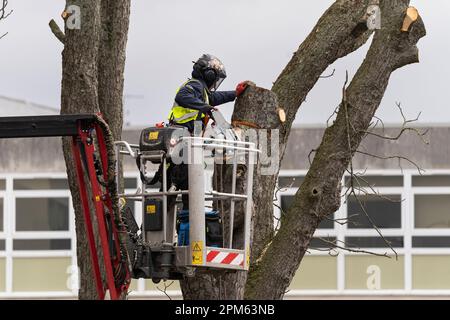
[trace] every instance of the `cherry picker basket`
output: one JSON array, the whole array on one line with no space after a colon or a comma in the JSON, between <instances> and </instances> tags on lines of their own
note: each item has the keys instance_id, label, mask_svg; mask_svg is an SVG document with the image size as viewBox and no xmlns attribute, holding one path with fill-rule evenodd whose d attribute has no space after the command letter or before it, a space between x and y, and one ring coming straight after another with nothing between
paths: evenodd
<instances>
[{"instance_id":1,"label":"cherry picker basket","mask_svg":"<svg viewBox=\"0 0 450 320\"><path fill-rule=\"evenodd\" d=\"M201 132L191 136L185 127L154 127L143 129L138 145L131 145L124 141L116 142L117 159L121 159L120 155L130 156L138 160L141 176L148 177L155 173L145 163L159 163L162 169L160 189L156 190L143 181L142 185L136 193L128 194L121 191L119 196L129 201L137 201L142 203L142 225L139 236L142 242L150 252L149 256L158 257L165 254L165 259L150 259L142 266L148 273L150 278L172 279L191 275L196 271L206 272L210 269L248 270L250 263L250 227L252 207L253 172L257 150L254 143L240 141L234 132L219 139L203 136ZM218 150L222 150L221 155L225 154L232 174L231 185L224 189L230 191L215 190L210 182L211 176L207 169L206 160L212 154L219 154ZM188 167L189 185L186 190L180 190L171 185L167 171L180 154ZM235 210L237 202L243 211L242 223L243 221L242 235L234 235ZM245 174L238 179L245 179L244 188L239 194L237 187L237 176L238 166L245 169ZM219 203L227 202L227 212L216 212L206 208L212 203ZM182 196L189 197L189 211L181 211L177 204ZM239 245L232 243L235 238L244 239ZM165 261L163 265L158 264L161 260ZM223 130L233 130L227 127ZM122 166L118 161L118 167Z\"/></svg>"}]
</instances>

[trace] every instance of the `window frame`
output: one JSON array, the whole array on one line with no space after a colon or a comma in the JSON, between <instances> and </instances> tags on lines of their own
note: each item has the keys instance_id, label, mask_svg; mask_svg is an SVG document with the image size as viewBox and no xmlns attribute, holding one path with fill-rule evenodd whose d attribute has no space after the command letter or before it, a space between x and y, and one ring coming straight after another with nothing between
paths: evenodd
<instances>
[{"instance_id":1,"label":"window frame","mask_svg":"<svg viewBox=\"0 0 450 320\"><path fill-rule=\"evenodd\" d=\"M68 189L64 190L59 189L19 190L14 190L13 187L14 180L25 179L59 179L67 177L65 173L58 173L18 174L14 173L0 176L6 180L6 189L4 193L5 219L5 251L0 253L0 257L6 258L5 265L6 273L5 277L6 281L5 292L0 292L0 298L7 297L37 297L43 295L47 297L77 297L77 290L42 292L21 292L13 291L13 260L16 258L43 258L66 257L71 258L71 265L76 264L75 218L72 203L72 198ZM16 231L16 200L21 198L67 198L69 204L68 213L69 222L67 231ZM13 240L27 240L29 239L69 239L71 243L71 250L13 250Z\"/></svg>"},{"instance_id":2,"label":"window frame","mask_svg":"<svg viewBox=\"0 0 450 320\"><path fill-rule=\"evenodd\" d=\"M3 228L4 229L0 230L0 239L5 239L5 234L6 222L5 224L6 218L6 201L5 199L6 195L6 191L0 191L0 199L4 200L3 201L3 213L2 220L3 218L2 225L3 223Z\"/></svg>"},{"instance_id":3,"label":"window frame","mask_svg":"<svg viewBox=\"0 0 450 320\"><path fill-rule=\"evenodd\" d=\"M412 225L410 226L414 232L415 235L430 235L430 230L433 230L432 235L445 235L450 236L450 228L420 228L415 226L415 196L418 195L420 196L425 195L443 195L450 196L450 187L412 187L412 193L411 204L414 215L411 220L412 220Z\"/></svg>"},{"instance_id":4,"label":"window frame","mask_svg":"<svg viewBox=\"0 0 450 320\"><path fill-rule=\"evenodd\" d=\"M400 188L402 197L401 214L402 224L400 229L382 229L383 235L388 236L395 236L402 235L404 240L404 248L396 248L397 254L404 256L404 288L387 290L351 290L345 288L345 257L362 254L351 252L345 252L339 249L333 249L340 253L337 257L337 289L329 290L302 290L294 289L288 292L286 296L295 297L317 295L370 295L374 296L389 295L418 295L433 296L450 295L450 289L432 290L426 290L412 289L412 257L416 255L428 255L433 256L450 255L450 248L412 248L412 236L450 236L450 229L426 229L414 228L414 195L418 193L437 194L450 194L450 187L412 187L412 176L417 175L417 171L410 169L405 169L402 174L401 170L367 170L366 175L403 175L404 182L402 187L378 187L379 191L385 194L395 194ZM24 239L38 236L44 238L60 238L59 232L51 231L51 237L46 237L48 232L15 232L12 228L12 219L10 213L14 208L15 198L26 193L33 194L36 190L21 190L13 191L13 179L22 178L65 178L65 172L60 173L24 174L0 174L0 179L6 179L6 190L0 190L0 196L4 201L4 229L0 234L0 239L5 239L5 251L0 252L0 258L5 259L5 266L6 292L0 292L0 298L23 297L77 297L77 289L60 292L12 292L12 259L22 257L26 258L39 257L71 257L72 264L76 266L76 245L74 215L72 205L69 205L69 231L62 232L69 235L71 240L71 250L12 251L12 240L18 236ZM314 237L336 237L337 240L344 241L346 236L377 236L376 230L367 229L349 229L335 222L333 229L321 229L316 231ZM131 297L143 296L152 297L159 297L163 294L150 288L144 279L139 279L137 283L137 290L131 293ZM280 170L280 177L306 175L307 170ZM346 214L346 205L343 198L341 207L335 214L336 219L344 218ZM136 178L138 187L143 187L138 175L134 172L125 172L125 178ZM142 206L140 202L135 202L135 210L138 224L141 219ZM427 170L426 174L437 174L450 175L450 170ZM311 250L310 255L328 255L328 251L321 251ZM298 188L291 188L281 194L294 195ZM387 250L383 248L369 248L372 252L383 253ZM174 297L180 296L179 290L169 290L169 294ZM274 206L274 214L280 216L280 210ZM70 190L66 190L67 195L71 204ZM136 190L127 189L128 193ZM53 197L55 190L50 190ZM280 205L280 196L277 201Z\"/></svg>"},{"instance_id":5,"label":"window frame","mask_svg":"<svg viewBox=\"0 0 450 320\"><path fill-rule=\"evenodd\" d=\"M45 239L66 238L70 238L72 234L71 235L70 228L70 207L72 207L72 200L69 191L57 190L34 190L32 191L14 191L15 195L13 197L14 201L12 205L14 213L14 217L12 217L12 221L13 235L14 239ZM17 217L16 204L17 200L22 199L55 199L53 198L61 199L67 199L68 203L68 212L67 212L69 221L67 230L54 231L50 230L42 231L17 231L16 218ZM51 196L44 193L50 192Z\"/></svg>"},{"instance_id":6,"label":"window frame","mask_svg":"<svg viewBox=\"0 0 450 320\"><path fill-rule=\"evenodd\" d=\"M384 236L403 236L403 248L395 248L398 256L403 256L404 280L404 289L385 289L375 290L345 289L345 267L346 257L365 254L353 252L347 252L340 249L332 249L339 253L337 259L337 290L292 289L285 296L338 295L370 295L377 296L388 295L401 296L405 295L446 296L450 295L450 289L429 290L412 288L413 273L412 266L412 257L420 255L427 255L431 256L450 255L450 248L412 248L412 236L450 236L450 229L440 229L414 228L414 195L423 193L432 194L450 194L450 187L412 187L412 176L418 175L417 170L409 169L400 170L392 169L374 170L370 169L365 172L366 175L397 176L403 176L403 187L375 187L382 194L399 194L402 200L401 207L401 228L391 229L380 229ZM378 236L376 230L370 229L350 229L345 225L341 225L335 222L335 229L316 230L314 237L336 236L338 241L344 241L347 236ZM308 170L280 170L280 177L305 175ZM345 199L341 199L341 206L335 214L336 219L346 218L347 206ZM450 175L450 170L427 170L425 175ZM390 253L386 248L363 248L379 254ZM312 256L323 255L328 255L327 251L310 250L307 254ZM294 188L280 194L294 194L298 189Z\"/></svg>"}]
</instances>

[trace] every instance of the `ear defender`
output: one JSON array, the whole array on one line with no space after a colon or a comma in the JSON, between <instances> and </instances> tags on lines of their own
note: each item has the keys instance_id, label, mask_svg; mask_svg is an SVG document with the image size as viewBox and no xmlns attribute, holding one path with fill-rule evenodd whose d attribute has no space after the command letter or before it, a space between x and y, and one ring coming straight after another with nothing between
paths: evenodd
<instances>
[{"instance_id":1,"label":"ear defender","mask_svg":"<svg viewBox=\"0 0 450 320\"><path fill-rule=\"evenodd\" d=\"M208 85L213 84L216 80L217 76L217 72L213 69L211 68L207 68L209 69L204 70L203 75L205 81Z\"/></svg>"}]
</instances>

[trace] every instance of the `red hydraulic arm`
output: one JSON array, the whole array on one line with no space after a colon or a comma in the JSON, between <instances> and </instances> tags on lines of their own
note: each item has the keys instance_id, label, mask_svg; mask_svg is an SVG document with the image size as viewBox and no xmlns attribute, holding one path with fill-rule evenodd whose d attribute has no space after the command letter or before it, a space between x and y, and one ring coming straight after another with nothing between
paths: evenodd
<instances>
[{"instance_id":1,"label":"red hydraulic arm","mask_svg":"<svg viewBox=\"0 0 450 320\"><path fill-rule=\"evenodd\" d=\"M97 289L99 299L104 299L108 289L112 300L119 299L128 289L131 277L126 260L122 259L119 232L115 220L111 196L108 187L101 186L98 180L94 160L94 155L95 149L91 133L95 131L97 138L102 168L103 177L103 181L108 181L108 167L107 150L105 142L103 129L96 123L91 127L84 130L80 124L78 136L74 136L72 146L76 165L79 188L81 197L85 220L86 229ZM98 227L98 233L100 240L100 244L103 255L106 274L106 285L103 285L103 281L101 276L99 260L95 238L95 234L90 211L86 183L84 176L85 171L87 175L92 193L91 197L94 203ZM122 272L126 272L122 284L117 281L116 276L120 276ZM83 169L83 163L86 168Z\"/></svg>"},{"instance_id":2,"label":"red hydraulic arm","mask_svg":"<svg viewBox=\"0 0 450 320\"><path fill-rule=\"evenodd\" d=\"M109 184L105 183L113 178L108 176L109 169L108 162L108 146L106 142L106 136L111 137L106 124L99 115L87 114L78 115L41 116L29 117L8 117L0 118L0 138L15 138L61 136L72 136L72 148L77 175L77 179L82 205L91 259L97 291L99 299L105 299L108 291L111 299L119 299L127 292L131 279L126 250L120 243L120 233L125 231L117 216L119 213L114 211L113 201ZM92 202L97 222L95 230L89 202ZM103 258L105 273L105 278L102 277L99 252ZM94 138L94 132L97 140L98 150L95 149ZM96 162L95 156L96 150L99 157L100 163ZM95 237L99 238L98 244Z\"/></svg>"}]
</instances>

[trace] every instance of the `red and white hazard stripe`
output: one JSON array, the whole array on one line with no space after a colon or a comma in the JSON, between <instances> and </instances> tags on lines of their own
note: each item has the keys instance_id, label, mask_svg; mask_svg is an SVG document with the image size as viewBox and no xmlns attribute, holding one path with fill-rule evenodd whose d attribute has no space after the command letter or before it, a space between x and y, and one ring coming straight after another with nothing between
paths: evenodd
<instances>
[{"instance_id":1,"label":"red and white hazard stripe","mask_svg":"<svg viewBox=\"0 0 450 320\"><path fill-rule=\"evenodd\" d=\"M206 257L207 262L212 263L231 265L238 266L243 266L244 264L244 253L227 252L216 250L207 250L207 259Z\"/></svg>"}]
</instances>

